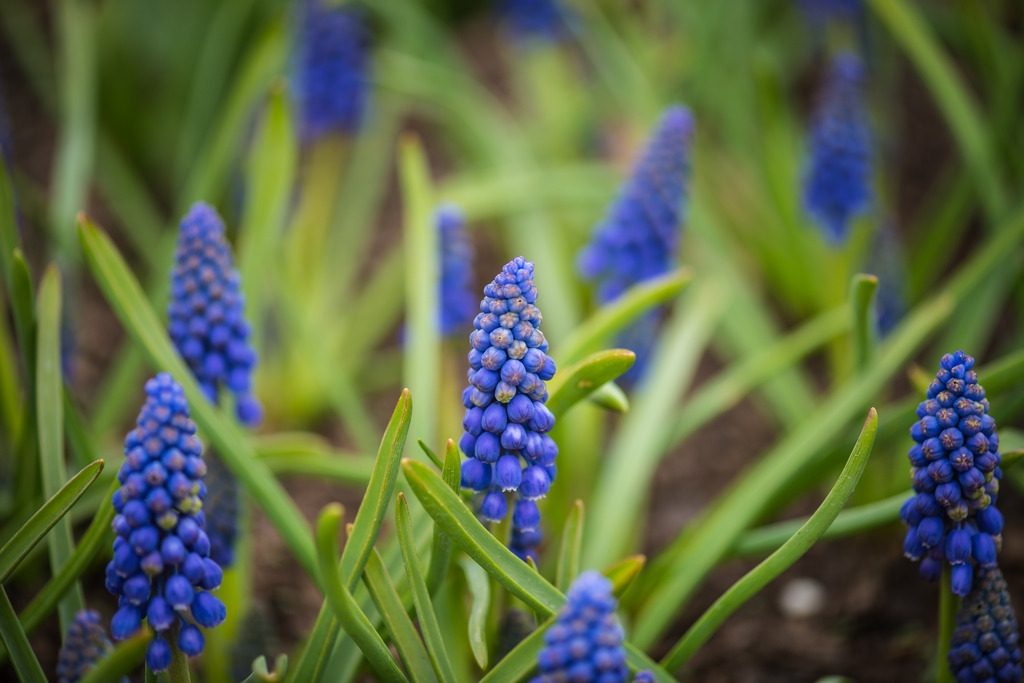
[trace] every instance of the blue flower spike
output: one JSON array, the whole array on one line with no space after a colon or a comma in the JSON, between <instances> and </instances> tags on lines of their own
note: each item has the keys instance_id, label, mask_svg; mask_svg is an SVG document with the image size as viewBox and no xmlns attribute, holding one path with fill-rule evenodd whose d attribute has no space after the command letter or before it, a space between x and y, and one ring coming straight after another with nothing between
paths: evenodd
<instances>
[{"instance_id":1,"label":"blue flower spike","mask_svg":"<svg viewBox=\"0 0 1024 683\"><path fill-rule=\"evenodd\" d=\"M106 588L119 598L117 611L110 622L114 640L123 640L139 632L143 618L157 634L147 647L146 663L154 672L166 670L171 661L170 629L178 623L177 648L191 657L203 651L202 628L213 628L226 618L225 605L208 591L219 588L223 571L210 557L211 543L204 529L205 463L184 392L168 373L161 373L145 384L147 399L138 416L136 426L125 438L126 459L117 476L122 487L113 494L114 557L106 566Z\"/></svg>"},{"instance_id":2,"label":"blue flower spike","mask_svg":"<svg viewBox=\"0 0 1024 683\"><path fill-rule=\"evenodd\" d=\"M557 43L565 38L569 28L566 22L568 8L562 5L562 0L502 0L499 5L498 12L510 37L515 41L521 43Z\"/></svg>"},{"instance_id":3,"label":"blue flower spike","mask_svg":"<svg viewBox=\"0 0 1024 683\"><path fill-rule=\"evenodd\" d=\"M613 594L611 581L596 571L585 571L575 580L568 593L566 603L558 615L555 624L545 633L545 644L539 653L537 662L540 676L533 679L532 683L556 683L564 681L579 681L607 683L625 683L630 679L623 642L623 632L615 613L617 602Z\"/></svg>"},{"instance_id":4,"label":"blue flower spike","mask_svg":"<svg viewBox=\"0 0 1024 683\"><path fill-rule=\"evenodd\" d=\"M992 681L1015 683L1022 679L1022 656L1019 644L1019 628L1002 573L997 566L979 568L973 589L964 600L957 616L948 657L950 669L958 683L985 683Z\"/></svg>"},{"instance_id":5,"label":"blue flower spike","mask_svg":"<svg viewBox=\"0 0 1024 683\"><path fill-rule=\"evenodd\" d=\"M303 9L297 79L299 107L301 115L303 137L310 140L332 133L352 134L358 131L364 117L369 90L370 46L370 34L365 24L362 11L357 8L332 6L324 0L306 0Z\"/></svg>"},{"instance_id":6,"label":"blue flower spike","mask_svg":"<svg viewBox=\"0 0 1024 683\"><path fill-rule=\"evenodd\" d=\"M681 224L690 166L690 148L694 130L694 119L686 107L677 105L668 108L663 114L638 162L594 234L591 243L582 250L578 258L579 269L584 279L598 282L600 299L603 303L613 300L632 285L664 274L674 268L681 234Z\"/></svg>"},{"instance_id":7,"label":"blue flower spike","mask_svg":"<svg viewBox=\"0 0 1024 683\"><path fill-rule=\"evenodd\" d=\"M995 421L989 414L989 403L973 369L975 359L961 351L942 356L939 370L927 391L927 398L917 408L918 421L909 430L915 443L908 453L915 494L902 505L901 519L908 528L904 543L904 553L909 559L920 562L919 573L928 581L940 577L943 561L951 565L952 592L965 597L971 590L976 569L995 567L997 550L1001 547L1002 517L995 505L1002 476Z\"/></svg>"},{"instance_id":8,"label":"blue flower spike","mask_svg":"<svg viewBox=\"0 0 1024 683\"><path fill-rule=\"evenodd\" d=\"M468 386L463 393L465 412L460 448L467 457L462 466L462 486L484 493L480 515L489 521L502 521L510 510L503 492L516 492L518 499L514 505L512 550L525 561L527 555L533 555L541 537L539 532L540 516L535 501L546 496L555 475L555 463L558 447L548 434L556 420L545 404L548 397L546 384L555 374L555 363L546 353L548 344L540 328L543 316L536 306L537 290L533 282L534 264L518 257L504 266L501 272L485 288L470 338Z\"/></svg>"},{"instance_id":9,"label":"blue flower spike","mask_svg":"<svg viewBox=\"0 0 1024 683\"><path fill-rule=\"evenodd\" d=\"M872 137L864 101L864 68L859 58L851 53L841 53L832 62L821 98L814 113L809 134L809 161L804 183L803 203L807 213L832 244L837 245L845 241L853 218L867 209L872 199L871 179Z\"/></svg>"},{"instance_id":10,"label":"blue flower spike","mask_svg":"<svg viewBox=\"0 0 1024 683\"><path fill-rule=\"evenodd\" d=\"M473 249L465 230L465 219L461 210L453 204L446 204L437 208L435 215L441 246L441 334L446 337L461 332L473 317L477 307L476 300L472 290L472 276Z\"/></svg>"},{"instance_id":11,"label":"blue flower spike","mask_svg":"<svg viewBox=\"0 0 1024 683\"><path fill-rule=\"evenodd\" d=\"M67 633L59 653L57 668L58 683L76 683L104 656L114 648L101 621L100 615L95 610L84 610L77 613L68 627Z\"/></svg>"},{"instance_id":12,"label":"blue flower spike","mask_svg":"<svg viewBox=\"0 0 1024 683\"><path fill-rule=\"evenodd\" d=\"M252 375L256 362L256 354L249 341L250 327L244 316L244 298L230 246L226 241L224 223L212 207L202 202L193 205L181 223L171 285L171 301L168 308L170 337L211 401L216 403L221 390L226 388L235 396L237 416L244 425L255 426L262 422L263 409L252 393Z\"/></svg>"}]
</instances>

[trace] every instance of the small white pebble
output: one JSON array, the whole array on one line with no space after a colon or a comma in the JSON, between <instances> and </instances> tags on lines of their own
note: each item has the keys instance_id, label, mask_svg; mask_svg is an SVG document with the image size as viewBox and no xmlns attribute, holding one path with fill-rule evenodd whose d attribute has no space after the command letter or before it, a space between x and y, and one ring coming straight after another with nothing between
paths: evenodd
<instances>
[{"instance_id":1,"label":"small white pebble","mask_svg":"<svg viewBox=\"0 0 1024 683\"><path fill-rule=\"evenodd\" d=\"M778 596L778 605L781 612L787 617L793 619L799 619L811 617L820 613L825 604L826 598L825 590L821 583L813 579L807 578L798 578L790 581L783 586Z\"/></svg>"}]
</instances>

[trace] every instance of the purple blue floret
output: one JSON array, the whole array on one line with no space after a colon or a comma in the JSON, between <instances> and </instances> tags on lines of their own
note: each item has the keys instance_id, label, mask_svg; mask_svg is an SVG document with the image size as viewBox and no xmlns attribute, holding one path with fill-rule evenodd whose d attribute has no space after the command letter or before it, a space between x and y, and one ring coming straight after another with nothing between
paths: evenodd
<instances>
[{"instance_id":1,"label":"purple blue floret","mask_svg":"<svg viewBox=\"0 0 1024 683\"><path fill-rule=\"evenodd\" d=\"M973 369L974 359L961 351L942 356L939 371L927 390L927 398L917 408L918 420L909 431L915 443L908 454L911 464L911 477L915 494L902 505L901 519L908 528L904 543L904 553L909 559L920 562L919 572L926 580L936 580L940 575L944 561L951 566L952 591L963 597L970 592L976 566L983 569L996 566L996 553L1001 546L1002 516L995 505L1002 476L995 421L989 414L989 403Z\"/></svg>"},{"instance_id":2,"label":"purple blue floret","mask_svg":"<svg viewBox=\"0 0 1024 683\"><path fill-rule=\"evenodd\" d=\"M823 93L813 116L809 134L809 161L804 183L803 204L810 217L832 244L839 244L845 241L853 218L867 209L871 201L872 137L864 102L864 68L859 58L851 53L842 53L835 57L830 67Z\"/></svg>"},{"instance_id":3,"label":"purple blue floret","mask_svg":"<svg viewBox=\"0 0 1024 683\"><path fill-rule=\"evenodd\" d=\"M555 623L545 634L545 644L538 655L537 663L540 674L531 683L554 683L564 681L593 681L603 683L625 683L630 679L623 642L623 632L615 613L617 602L613 594L611 581L596 571L585 571L574 581L567 595L566 603L558 614Z\"/></svg>"},{"instance_id":4,"label":"purple blue floret","mask_svg":"<svg viewBox=\"0 0 1024 683\"><path fill-rule=\"evenodd\" d=\"M117 475L121 486L113 495L114 558L106 566L106 588L119 598L117 611L110 622L114 640L123 640L139 632L143 618L156 633L147 648L146 663L153 672L167 670L172 652L168 640L173 626L178 625L177 647L188 656L199 655L203 649L202 629L212 628L224 621L227 612L222 602L208 592L221 586L222 568L210 558L211 542L205 531L204 501L206 464L184 392L168 373L161 373L144 385L147 396L134 428L125 439L125 461Z\"/></svg>"},{"instance_id":5,"label":"purple blue floret","mask_svg":"<svg viewBox=\"0 0 1024 683\"><path fill-rule=\"evenodd\" d=\"M555 363L546 353L548 344L540 328L543 316L536 306L537 290L533 282L534 264L518 257L506 265L485 290L470 338L468 386L463 393L465 412L460 448L467 457L462 466L462 487L482 492L481 516L488 521L502 521L510 510L504 492L516 492L517 498L513 507L513 550L525 560L539 542L540 515L535 501L546 496L555 475L554 463L559 449L548 434L556 420L545 404L548 397L546 382L554 377Z\"/></svg>"}]
</instances>

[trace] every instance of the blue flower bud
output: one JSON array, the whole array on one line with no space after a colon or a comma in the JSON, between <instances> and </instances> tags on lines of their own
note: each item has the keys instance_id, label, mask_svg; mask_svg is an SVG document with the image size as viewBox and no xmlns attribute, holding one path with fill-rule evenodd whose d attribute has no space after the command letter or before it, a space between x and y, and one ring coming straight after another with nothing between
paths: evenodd
<instances>
[{"instance_id":1,"label":"blue flower bud","mask_svg":"<svg viewBox=\"0 0 1024 683\"><path fill-rule=\"evenodd\" d=\"M522 470L517 457L510 455L504 455L499 458L494 468L494 485L504 491L514 491L519 487L522 476Z\"/></svg>"},{"instance_id":2,"label":"blue flower bud","mask_svg":"<svg viewBox=\"0 0 1024 683\"><path fill-rule=\"evenodd\" d=\"M166 671L169 667L171 662L171 650L169 644L162 638L159 635L151 641L147 647L146 658L147 667L154 673Z\"/></svg>"},{"instance_id":3,"label":"blue flower bud","mask_svg":"<svg viewBox=\"0 0 1024 683\"><path fill-rule=\"evenodd\" d=\"M516 528L522 531L530 531L535 529L539 526L540 520L540 514L536 504L533 500L521 499L516 502L513 514L513 523Z\"/></svg>"},{"instance_id":4,"label":"blue flower bud","mask_svg":"<svg viewBox=\"0 0 1024 683\"><path fill-rule=\"evenodd\" d=\"M485 463L493 463L497 462L501 452L500 442L497 436L489 432L483 432L477 439L475 446L474 453L475 457Z\"/></svg>"},{"instance_id":5,"label":"blue flower bud","mask_svg":"<svg viewBox=\"0 0 1024 683\"><path fill-rule=\"evenodd\" d=\"M980 531L995 536L1001 534L1003 526L1003 516L994 506L990 506L977 512L977 524Z\"/></svg>"},{"instance_id":6,"label":"blue flower bud","mask_svg":"<svg viewBox=\"0 0 1024 683\"><path fill-rule=\"evenodd\" d=\"M942 560L927 556L921 559L919 567L919 575L925 580L929 582L937 581L941 577L942 564Z\"/></svg>"},{"instance_id":7,"label":"blue flower bud","mask_svg":"<svg viewBox=\"0 0 1024 683\"><path fill-rule=\"evenodd\" d=\"M211 628L216 626L223 622L226 617L226 609L222 602L210 593L205 591L198 591L195 595L191 610L193 617L199 625L205 628Z\"/></svg>"},{"instance_id":8,"label":"blue flower bud","mask_svg":"<svg viewBox=\"0 0 1024 683\"><path fill-rule=\"evenodd\" d=\"M181 572L191 586L198 586L205 578L206 568L202 558L197 553L190 553L186 558L181 568Z\"/></svg>"},{"instance_id":9,"label":"blue flower bud","mask_svg":"<svg viewBox=\"0 0 1024 683\"><path fill-rule=\"evenodd\" d=\"M974 569L973 565L967 563L953 565L951 573L951 589L954 594L963 597L969 593L972 585Z\"/></svg>"},{"instance_id":10,"label":"blue flower bud","mask_svg":"<svg viewBox=\"0 0 1024 683\"><path fill-rule=\"evenodd\" d=\"M950 532L947 536L945 546L945 559L951 564L955 565L964 563L969 561L971 557L971 551L972 545L970 533L964 529L957 529Z\"/></svg>"},{"instance_id":11,"label":"blue flower bud","mask_svg":"<svg viewBox=\"0 0 1024 683\"><path fill-rule=\"evenodd\" d=\"M491 433L500 435L505 429L508 422L508 418L505 406L499 403L493 403L486 408L483 412L480 424L483 430Z\"/></svg>"},{"instance_id":12,"label":"blue flower bud","mask_svg":"<svg viewBox=\"0 0 1024 683\"><path fill-rule=\"evenodd\" d=\"M918 526L917 531L920 542L927 548L933 547L939 545L942 541L944 533L944 526L942 518L938 517L926 517Z\"/></svg>"},{"instance_id":13,"label":"blue flower bud","mask_svg":"<svg viewBox=\"0 0 1024 683\"><path fill-rule=\"evenodd\" d=\"M985 568L996 566L996 546L990 534L982 532L979 532L972 537L972 555L974 559L980 566Z\"/></svg>"},{"instance_id":14,"label":"blue flower bud","mask_svg":"<svg viewBox=\"0 0 1024 683\"><path fill-rule=\"evenodd\" d=\"M205 644L205 640L203 635L199 628L190 624L184 624L181 628L178 640L178 647L186 656L195 656L202 653Z\"/></svg>"},{"instance_id":15,"label":"blue flower bud","mask_svg":"<svg viewBox=\"0 0 1024 683\"><path fill-rule=\"evenodd\" d=\"M542 498L546 496L550 488L551 482L546 470L542 466L532 465L522 471L522 479L520 485L519 492L522 497L527 499L534 500Z\"/></svg>"},{"instance_id":16,"label":"blue flower bud","mask_svg":"<svg viewBox=\"0 0 1024 683\"><path fill-rule=\"evenodd\" d=\"M504 519L508 511L508 505L504 494L496 489L492 489L484 498L481 504L481 514L486 521L499 522Z\"/></svg>"},{"instance_id":17,"label":"blue flower bud","mask_svg":"<svg viewBox=\"0 0 1024 683\"><path fill-rule=\"evenodd\" d=\"M111 632L114 640L122 640L130 637L138 632L141 627L141 621L142 615L138 607L131 605L125 605L120 607L113 617L111 623Z\"/></svg>"},{"instance_id":18,"label":"blue flower bud","mask_svg":"<svg viewBox=\"0 0 1024 683\"><path fill-rule=\"evenodd\" d=\"M490 487L492 472L492 467L475 458L468 458L462 462L461 473L461 486L475 491L481 491Z\"/></svg>"}]
</instances>

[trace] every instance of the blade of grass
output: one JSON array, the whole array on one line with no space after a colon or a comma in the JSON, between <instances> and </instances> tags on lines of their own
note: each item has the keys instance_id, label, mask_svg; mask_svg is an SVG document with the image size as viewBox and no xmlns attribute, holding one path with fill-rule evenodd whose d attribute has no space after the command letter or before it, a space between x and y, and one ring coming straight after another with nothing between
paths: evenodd
<instances>
[{"instance_id":1,"label":"blade of grass","mask_svg":"<svg viewBox=\"0 0 1024 683\"><path fill-rule=\"evenodd\" d=\"M47 679L38 660L35 655L4 588L0 585L0 635L7 649L11 654L12 663L19 679L23 683L46 683Z\"/></svg>"},{"instance_id":2,"label":"blade of grass","mask_svg":"<svg viewBox=\"0 0 1024 683\"><path fill-rule=\"evenodd\" d=\"M852 317L852 348L853 366L856 372L862 372L867 366L873 355L876 342L874 330L875 324L874 298L878 285L878 279L875 275L858 274L853 277L850 289L850 313Z\"/></svg>"},{"instance_id":3,"label":"blade of grass","mask_svg":"<svg viewBox=\"0 0 1024 683\"><path fill-rule=\"evenodd\" d=\"M261 457L261 459L275 476L303 476L315 478L322 478L339 483L363 486L371 480L374 462L367 456L329 456L306 454Z\"/></svg>"},{"instance_id":4,"label":"blade of grass","mask_svg":"<svg viewBox=\"0 0 1024 683\"><path fill-rule=\"evenodd\" d=\"M797 532L776 551L737 582L698 618L660 663L669 671L678 671L690 658L718 629L727 618L748 600L805 554L831 525L858 483L872 451L878 423L876 411L872 408L869 412L860 436L838 480L817 510Z\"/></svg>"},{"instance_id":5,"label":"blade of grass","mask_svg":"<svg viewBox=\"0 0 1024 683\"><path fill-rule=\"evenodd\" d=\"M437 680L428 654L397 590L378 551L374 549L364 569L363 579L403 662L411 680L415 683L436 683Z\"/></svg>"},{"instance_id":6,"label":"blade of grass","mask_svg":"<svg viewBox=\"0 0 1024 683\"><path fill-rule=\"evenodd\" d=\"M397 496L396 511L396 527L415 608L420 627L430 659L439 680L445 683L455 683L456 678L444 646L444 636L439 627L425 579L417 556L415 539L409 509L404 494L400 492Z\"/></svg>"},{"instance_id":7,"label":"blade of grass","mask_svg":"<svg viewBox=\"0 0 1024 683\"><path fill-rule=\"evenodd\" d=\"M549 395L547 406L557 418L576 404L590 396L602 386L620 376L630 369L634 363L636 356L632 351L624 349L612 349L595 353L566 368L559 370L548 384Z\"/></svg>"},{"instance_id":8,"label":"blade of grass","mask_svg":"<svg viewBox=\"0 0 1024 683\"><path fill-rule=\"evenodd\" d=\"M210 403L181 358L171 344L162 325L150 306L140 286L107 236L83 216L80 220L80 234L87 261L98 284L124 326L155 367L171 373L184 389L195 419L206 438L210 439L225 463L253 498L258 502L309 576L317 577L316 553L308 525L295 504L267 467L255 454L247 439L237 426Z\"/></svg>"},{"instance_id":9,"label":"blade of grass","mask_svg":"<svg viewBox=\"0 0 1024 683\"><path fill-rule=\"evenodd\" d=\"M437 467L439 470L443 470L444 466L444 462L430 448L422 439L417 439L417 443L424 452Z\"/></svg>"},{"instance_id":10,"label":"blade of grass","mask_svg":"<svg viewBox=\"0 0 1024 683\"><path fill-rule=\"evenodd\" d=\"M148 626L144 626L140 632L128 639L117 644L115 648L95 663L80 680L79 683L108 683L112 681L118 681L132 673L143 663L148 645L154 635Z\"/></svg>"},{"instance_id":11,"label":"blade of grass","mask_svg":"<svg viewBox=\"0 0 1024 683\"><path fill-rule=\"evenodd\" d=\"M43 495L48 498L54 496L67 481L64 447L63 402L63 386L60 353L61 301L61 278L56 266L50 265L44 274L38 295L37 312L38 317L36 398L39 453ZM75 546L70 518L62 517L47 536L51 571L55 574L74 552ZM74 617L85 606L84 595L80 583L76 580L71 589L58 604L62 634L66 632Z\"/></svg>"},{"instance_id":12,"label":"blade of grass","mask_svg":"<svg viewBox=\"0 0 1024 683\"><path fill-rule=\"evenodd\" d=\"M450 559L452 543L450 537L435 525L431 552L426 581L430 594L434 595L440 587L447 573ZM461 457L458 449L453 440L449 439L446 445L445 461L442 471L442 477L455 493L459 495L461 482Z\"/></svg>"},{"instance_id":13,"label":"blade of grass","mask_svg":"<svg viewBox=\"0 0 1024 683\"><path fill-rule=\"evenodd\" d=\"M393 682L406 682L407 680L392 657L390 652L343 582L339 571L338 538L343 509L339 504L333 503L325 507L320 515L316 530L318 558L327 601L345 630L357 643L365 656L382 680Z\"/></svg>"},{"instance_id":14,"label":"blade of grass","mask_svg":"<svg viewBox=\"0 0 1024 683\"><path fill-rule=\"evenodd\" d=\"M613 381L605 383L598 388L588 397L588 401L610 412L621 414L625 414L629 412L630 406L628 397L618 384Z\"/></svg>"},{"instance_id":15,"label":"blade of grass","mask_svg":"<svg viewBox=\"0 0 1024 683\"><path fill-rule=\"evenodd\" d=\"M573 505L567 518L562 533L555 578L555 586L564 594L580 572L584 524L584 506L582 500L577 500Z\"/></svg>"},{"instance_id":16,"label":"blade of grass","mask_svg":"<svg viewBox=\"0 0 1024 683\"><path fill-rule=\"evenodd\" d=\"M471 597L471 604L468 622L468 633L470 645L475 660L481 670L486 670L488 665L487 630L487 623L491 600L490 581L486 572L477 564L468 557L462 556L458 562L464 573Z\"/></svg>"}]
</instances>

